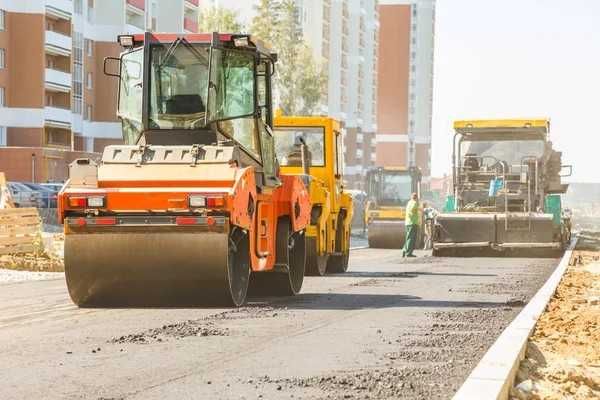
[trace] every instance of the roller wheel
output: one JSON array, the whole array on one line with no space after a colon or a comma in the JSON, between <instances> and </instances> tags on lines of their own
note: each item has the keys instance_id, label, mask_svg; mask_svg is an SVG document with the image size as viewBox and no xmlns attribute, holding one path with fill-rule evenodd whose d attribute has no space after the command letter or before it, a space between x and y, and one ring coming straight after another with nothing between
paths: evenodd
<instances>
[{"instance_id":1,"label":"roller wheel","mask_svg":"<svg viewBox=\"0 0 600 400\"><path fill-rule=\"evenodd\" d=\"M349 243L349 238L347 234L345 239L344 236L345 235L344 228L344 214L340 213L338 217L336 233L336 251L337 255L330 256L328 262L327 271L331 273L343 273L347 271L349 262L349 249L342 249L342 243L346 238L346 243Z\"/></svg>"},{"instance_id":2,"label":"roller wheel","mask_svg":"<svg viewBox=\"0 0 600 400\"><path fill-rule=\"evenodd\" d=\"M316 238L312 237L306 237L307 250L306 271L306 276L324 276L327 271L328 255L317 255L317 249Z\"/></svg>"},{"instance_id":3,"label":"roller wheel","mask_svg":"<svg viewBox=\"0 0 600 400\"><path fill-rule=\"evenodd\" d=\"M247 237L243 237L237 244L231 238L230 241L228 256L228 286L229 298L225 299L226 303L238 307L245 303L249 285L250 277L249 246Z\"/></svg>"},{"instance_id":4,"label":"roller wheel","mask_svg":"<svg viewBox=\"0 0 600 400\"><path fill-rule=\"evenodd\" d=\"M293 296L300 292L302 286L305 273L306 255L306 238L303 232L290 233L291 229L288 220L285 218L279 221L285 221L286 228L282 229L284 224L278 224L277 241L277 246L278 252L286 252L287 256L278 253L277 261L287 260L287 265L284 271L278 270L270 272L263 272L253 273L250 285L251 295L256 296Z\"/></svg>"}]
</instances>

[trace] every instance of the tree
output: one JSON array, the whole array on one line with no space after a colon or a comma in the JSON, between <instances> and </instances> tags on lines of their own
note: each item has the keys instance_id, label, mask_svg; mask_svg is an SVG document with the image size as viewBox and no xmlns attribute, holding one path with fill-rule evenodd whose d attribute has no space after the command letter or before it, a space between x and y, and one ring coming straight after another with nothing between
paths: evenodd
<instances>
[{"instance_id":1,"label":"tree","mask_svg":"<svg viewBox=\"0 0 600 400\"><path fill-rule=\"evenodd\" d=\"M237 12L226 8L213 6L208 8L199 15L199 28L201 32L222 32L235 33L242 32L243 28L242 24L239 21Z\"/></svg>"},{"instance_id":2,"label":"tree","mask_svg":"<svg viewBox=\"0 0 600 400\"><path fill-rule=\"evenodd\" d=\"M280 2L279 0L259 0L258 4L253 5L256 14L251 23L250 31L252 35L259 38L269 46L274 46L277 41L277 37L278 32L276 28L279 22Z\"/></svg>"},{"instance_id":3,"label":"tree","mask_svg":"<svg viewBox=\"0 0 600 400\"><path fill-rule=\"evenodd\" d=\"M322 98L323 86L325 81L322 66L315 60L309 45L303 41L298 16L298 10L294 0L261 0L255 8L257 14L252 23L251 33L271 46L278 54L278 61L276 67L277 75L275 83L276 103L285 115L302 114L306 115L315 113L319 108Z\"/></svg>"}]
</instances>

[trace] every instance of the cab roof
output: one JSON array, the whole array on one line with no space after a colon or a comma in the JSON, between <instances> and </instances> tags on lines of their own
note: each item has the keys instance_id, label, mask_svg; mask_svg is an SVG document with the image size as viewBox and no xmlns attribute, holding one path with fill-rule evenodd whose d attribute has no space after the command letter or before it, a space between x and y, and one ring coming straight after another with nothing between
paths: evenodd
<instances>
[{"instance_id":1,"label":"cab roof","mask_svg":"<svg viewBox=\"0 0 600 400\"><path fill-rule=\"evenodd\" d=\"M339 130L341 125L341 124L338 120L331 117L325 116L285 116L281 115L279 110L275 114L274 125L276 127L299 127L303 126L312 127L317 127L321 126L326 127L331 125L333 130Z\"/></svg>"},{"instance_id":2,"label":"cab roof","mask_svg":"<svg viewBox=\"0 0 600 400\"><path fill-rule=\"evenodd\" d=\"M542 119L506 119L484 120L463 120L455 121L454 126L454 130L458 133L472 138L479 137L504 139L515 138L545 139L549 133L550 125L550 120L546 118Z\"/></svg>"},{"instance_id":3,"label":"cab roof","mask_svg":"<svg viewBox=\"0 0 600 400\"><path fill-rule=\"evenodd\" d=\"M139 46L143 44L147 34L151 43L171 43L180 38L187 40L190 43L202 43L211 44L213 37L213 33L163 33L145 32L147 33L132 34L133 38L134 46ZM250 42L262 53L268 54L269 50L263 41L254 38L250 35L246 34L222 33L217 33L219 40L224 43L232 42L234 38L248 37ZM122 36L130 36L128 35L119 35Z\"/></svg>"}]
</instances>

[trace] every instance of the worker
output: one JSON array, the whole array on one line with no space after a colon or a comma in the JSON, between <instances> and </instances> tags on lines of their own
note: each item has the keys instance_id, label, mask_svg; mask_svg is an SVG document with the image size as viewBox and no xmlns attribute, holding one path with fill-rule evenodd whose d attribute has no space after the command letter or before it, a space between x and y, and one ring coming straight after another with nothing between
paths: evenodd
<instances>
[{"instance_id":1,"label":"worker","mask_svg":"<svg viewBox=\"0 0 600 400\"><path fill-rule=\"evenodd\" d=\"M416 257L413 253L416 243L420 223L419 202L417 193L413 193L411 196L411 200L407 203L405 215L406 238L402 255L404 257Z\"/></svg>"},{"instance_id":2,"label":"worker","mask_svg":"<svg viewBox=\"0 0 600 400\"><path fill-rule=\"evenodd\" d=\"M437 211L426 202L423 202L423 213L425 225L424 226L424 250L428 250L432 248L433 240L433 228L435 224L435 219L437 215Z\"/></svg>"},{"instance_id":3,"label":"worker","mask_svg":"<svg viewBox=\"0 0 600 400\"><path fill-rule=\"evenodd\" d=\"M472 153L467 153L465 156L464 167L467 172L470 172L479 171L480 167L479 161L478 160L476 154Z\"/></svg>"}]
</instances>

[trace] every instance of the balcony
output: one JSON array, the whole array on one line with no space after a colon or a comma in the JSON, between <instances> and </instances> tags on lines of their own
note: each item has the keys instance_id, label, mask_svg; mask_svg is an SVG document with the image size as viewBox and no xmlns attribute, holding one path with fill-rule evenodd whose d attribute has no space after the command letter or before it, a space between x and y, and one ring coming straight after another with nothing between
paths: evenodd
<instances>
[{"instance_id":1,"label":"balcony","mask_svg":"<svg viewBox=\"0 0 600 400\"><path fill-rule=\"evenodd\" d=\"M55 107L44 107L44 115L45 125L51 127L70 129L72 122L72 113L70 109L66 109Z\"/></svg>"},{"instance_id":2,"label":"balcony","mask_svg":"<svg viewBox=\"0 0 600 400\"><path fill-rule=\"evenodd\" d=\"M70 0L46 0L45 4L46 14L59 19L71 20L73 12L73 2Z\"/></svg>"},{"instance_id":3,"label":"balcony","mask_svg":"<svg viewBox=\"0 0 600 400\"><path fill-rule=\"evenodd\" d=\"M72 76L70 73L48 68L45 68L45 83L46 89L53 91L64 92L68 92L71 90L72 80Z\"/></svg>"},{"instance_id":4,"label":"balcony","mask_svg":"<svg viewBox=\"0 0 600 400\"><path fill-rule=\"evenodd\" d=\"M131 8L136 9L142 13L144 12L145 8L145 0L127 0L128 9L129 8Z\"/></svg>"},{"instance_id":5,"label":"balcony","mask_svg":"<svg viewBox=\"0 0 600 400\"><path fill-rule=\"evenodd\" d=\"M185 17L184 20L184 27L185 31L193 33L197 33L198 31L198 25L197 21L187 17Z\"/></svg>"},{"instance_id":6,"label":"balcony","mask_svg":"<svg viewBox=\"0 0 600 400\"><path fill-rule=\"evenodd\" d=\"M45 48L48 53L51 54L63 56L70 56L72 47L72 38L68 36L52 31L45 31Z\"/></svg>"}]
</instances>

